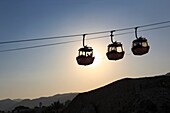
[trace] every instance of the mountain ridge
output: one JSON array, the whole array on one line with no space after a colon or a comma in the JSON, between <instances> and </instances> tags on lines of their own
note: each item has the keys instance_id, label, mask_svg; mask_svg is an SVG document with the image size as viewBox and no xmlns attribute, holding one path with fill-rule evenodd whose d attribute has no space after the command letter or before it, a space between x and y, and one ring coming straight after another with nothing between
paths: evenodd
<instances>
[{"instance_id":1,"label":"mountain ridge","mask_svg":"<svg viewBox=\"0 0 170 113\"><path fill-rule=\"evenodd\" d=\"M78 94L72 101L69 105L63 112L64 113L125 113L123 112L130 113L169 113L170 111L170 73L168 73L164 75L149 77L135 78L125 78L111 83L105 86L99 88L95 90L90 91Z\"/></svg>"},{"instance_id":2,"label":"mountain ridge","mask_svg":"<svg viewBox=\"0 0 170 113\"><path fill-rule=\"evenodd\" d=\"M42 106L48 106L52 104L54 102L59 101L63 103L68 100L72 100L78 93L66 93L64 94L57 94L52 96L46 97L41 97L33 99L8 99L10 98L6 99L0 100L0 110L4 111L8 111L13 109L18 106L24 106L28 107L33 108L36 106L39 106L40 101L42 104Z\"/></svg>"}]
</instances>

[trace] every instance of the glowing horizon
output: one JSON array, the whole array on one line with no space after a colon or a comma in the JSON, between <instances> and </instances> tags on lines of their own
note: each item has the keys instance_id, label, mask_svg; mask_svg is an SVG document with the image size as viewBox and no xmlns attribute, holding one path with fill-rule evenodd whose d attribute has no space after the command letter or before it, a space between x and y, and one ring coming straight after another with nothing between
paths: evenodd
<instances>
[{"instance_id":1,"label":"glowing horizon","mask_svg":"<svg viewBox=\"0 0 170 113\"><path fill-rule=\"evenodd\" d=\"M78 42L41 48L10 52L0 53L0 91L1 89L0 99L11 98L33 98L48 95L53 95L59 93L82 92L97 88L122 78L127 77L137 77L150 76L168 73L170 65L169 59L170 53L166 52L170 50L169 43L170 40L169 35L169 28L162 29L143 32L139 32L139 36L143 36L147 38L150 46L151 46L149 53L141 57L132 55L131 48L132 42L135 38L134 33L120 36L115 36L114 39L121 42L125 51L125 55L124 58L118 61L109 61L106 56L107 47L111 42L109 37L93 40L87 40L86 45L93 47L95 59L94 64L87 66L79 66L76 61L76 58L78 54L78 49L82 47L82 41ZM169 8L170 1L166 0L156 2L153 0L149 1L145 0L141 1L116 1L112 0L100 1L95 0L79 1L74 0L70 1L52 1L30 0L28 1L0 1L0 12L1 16L0 21L1 24L0 29L1 29L0 33L1 41L25 39L40 37L47 37L74 34L80 34L84 33L109 30L112 29L123 28L157 22L170 20ZM37 45L35 44L53 43L75 39L82 39L82 37L76 37L71 39L60 39L27 43L8 44L0 45L0 50L8 48ZM87 38L93 38L93 36L87 36ZM105 35L111 35L109 33Z\"/></svg>"}]
</instances>

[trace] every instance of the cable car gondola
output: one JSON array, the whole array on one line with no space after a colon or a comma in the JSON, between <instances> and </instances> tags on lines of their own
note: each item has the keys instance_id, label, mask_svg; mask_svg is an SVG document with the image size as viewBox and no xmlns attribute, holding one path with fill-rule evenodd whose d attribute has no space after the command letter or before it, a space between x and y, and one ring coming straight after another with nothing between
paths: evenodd
<instances>
[{"instance_id":1,"label":"cable car gondola","mask_svg":"<svg viewBox=\"0 0 170 113\"><path fill-rule=\"evenodd\" d=\"M124 53L125 53L123 50L123 48L121 42L120 42L115 41L114 43L113 39L113 35L114 37L113 32L115 31L111 31L111 36L110 34L112 43L113 44L109 44L108 47L108 52L106 54L108 59L111 60L118 60L123 58L124 57Z\"/></svg>"},{"instance_id":2,"label":"cable car gondola","mask_svg":"<svg viewBox=\"0 0 170 113\"><path fill-rule=\"evenodd\" d=\"M85 33L83 36L83 47L78 50L79 52L78 51L78 56L76 58L78 64L80 65L84 65L84 66L92 64L95 58L94 56L93 58L93 51L92 47L85 46L84 42L85 38Z\"/></svg>"},{"instance_id":3,"label":"cable car gondola","mask_svg":"<svg viewBox=\"0 0 170 113\"><path fill-rule=\"evenodd\" d=\"M140 37L138 39L137 32L137 28L139 27L136 27L135 30L135 35L137 39L133 40L132 44L132 48L131 49L134 55L143 55L149 52L150 46L149 46L146 38Z\"/></svg>"}]
</instances>

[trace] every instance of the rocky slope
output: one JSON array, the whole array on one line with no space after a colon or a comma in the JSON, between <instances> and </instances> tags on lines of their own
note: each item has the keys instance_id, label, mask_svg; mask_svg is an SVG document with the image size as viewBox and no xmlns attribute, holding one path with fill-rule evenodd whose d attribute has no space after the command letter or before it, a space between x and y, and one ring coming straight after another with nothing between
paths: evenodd
<instances>
[{"instance_id":1,"label":"rocky slope","mask_svg":"<svg viewBox=\"0 0 170 113\"><path fill-rule=\"evenodd\" d=\"M95 90L83 93L81 93L73 99L73 100L69 105L63 112L64 113L170 113L170 73L167 73L169 74L159 76L142 78L133 79L127 78L117 81L105 86Z\"/></svg>"}]
</instances>

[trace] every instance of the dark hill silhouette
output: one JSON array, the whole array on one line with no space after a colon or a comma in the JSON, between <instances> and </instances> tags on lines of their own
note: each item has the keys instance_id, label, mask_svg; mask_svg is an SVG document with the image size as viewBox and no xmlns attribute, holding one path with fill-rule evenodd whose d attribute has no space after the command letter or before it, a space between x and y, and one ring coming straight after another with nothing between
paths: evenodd
<instances>
[{"instance_id":1,"label":"dark hill silhouette","mask_svg":"<svg viewBox=\"0 0 170 113\"><path fill-rule=\"evenodd\" d=\"M16 104L17 102L17 101L9 99L3 99L5 100L0 100L0 110L5 110L9 108L9 106L12 106Z\"/></svg>"},{"instance_id":2,"label":"dark hill silhouette","mask_svg":"<svg viewBox=\"0 0 170 113\"><path fill-rule=\"evenodd\" d=\"M149 77L132 79L128 78L122 79L100 88L87 92L78 94L69 105L63 112L64 113L170 113L170 73L169 73L165 75L167 76L161 76Z\"/></svg>"},{"instance_id":3,"label":"dark hill silhouette","mask_svg":"<svg viewBox=\"0 0 170 113\"><path fill-rule=\"evenodd\" d=\"M52 104L54 102L61 101L59 102L63 103L68 100L72 100L77 94L78 93L69 93L67 94L58 94L53 96L47 97L42 97L35 99L29 100L31 99L26 99L16 104L11 108L13 108L17 106L21 106L19 105L26 106L32 108L36 106L39 106L40 101L42 104L42 106L48 106Z\"/></svg>"},{"instance_id":4,"label":"dark hill silhouette","mask_svg":"<svg viewBox=\"0 0 170 113\"><path fill-rule=\"evenodd\" d=\"M40 101L42 104L42 106L48 106L52 104L54 102L61 101L59 102L63 103L68 100L72 100L77 94L78 93L68 93L66 94L59 94L52 96L46 97L42 97L34 99L23 99L25 100L15 99L14 100L8 99L0 100L0 110L6 111L11 110L13 110L15 107L20 106L25 106L30 108L34 108L36 106L40 107L39 106Z\"/></svg>"}]
</instances>

